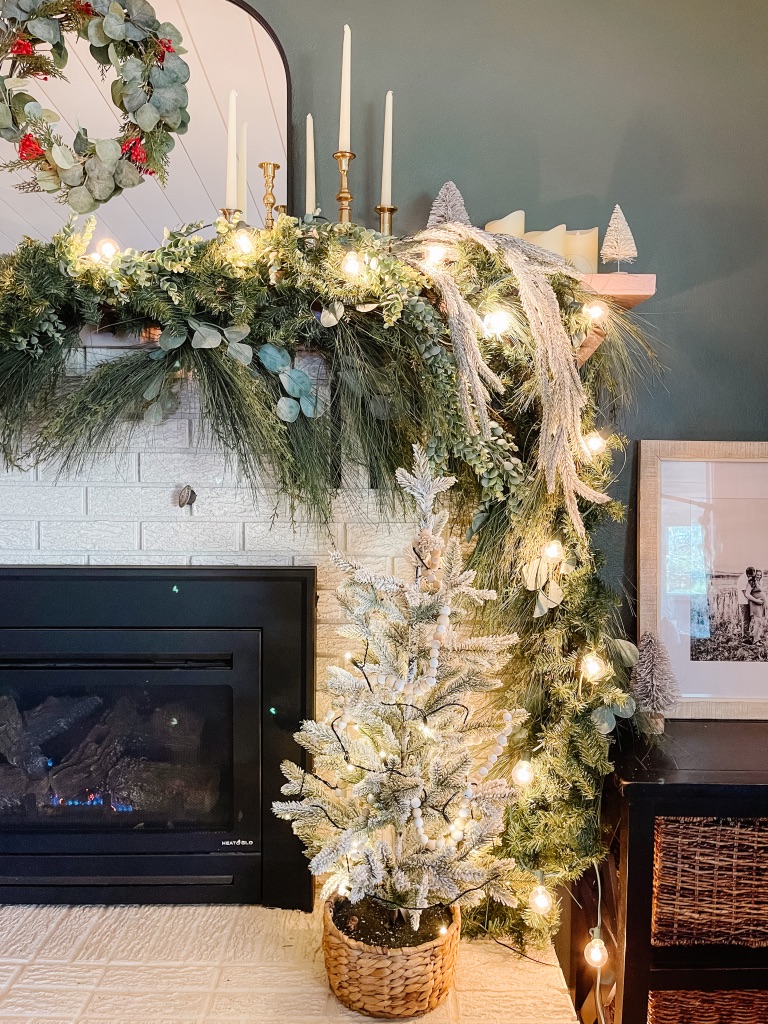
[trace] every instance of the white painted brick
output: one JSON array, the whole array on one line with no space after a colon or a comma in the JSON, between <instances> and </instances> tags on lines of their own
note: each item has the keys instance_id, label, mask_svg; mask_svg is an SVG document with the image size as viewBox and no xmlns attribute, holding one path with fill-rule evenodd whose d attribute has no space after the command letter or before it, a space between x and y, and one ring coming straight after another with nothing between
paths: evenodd
<instances>
[{"instance_id":1,"label":"white painted brick","mask_svg":"<svg viewBox=\"0 0 768 1024\"><path fill-rule=\"evenodd\" d=\"M142 452L139 456L139 478L142 483L160 483L169 486L190 484L196 491L206 484L217 485L236 483L233 469L227 466L223 456L202 451L188 450L184 452Z\"/></svg>"},{"instance_id":2,"label":"white painted brick","mask_svg":"<svg viewBox=\"0 0 768 1024\"><path fill-rule=\"evenodd\" d=\"M0 564L9 565L79 565L86 564L88 559L87 555L80 552L56 551L40 551L34 550L24 551L12 550L8 551L0 550Z\"/></svg>"},{"instance_id":3,"label":"white painted brick","mask_svg":"<svg viewBox=\"0 0 768 1024\"><path fill-rule=\"evenodd\" d=\"M132 451L144 452L163 451L171 449L187 449L190 444L190 427L189 420L184 417L169 419L165 422L154 427L143 423L136 424L126 441L126 447Z\"/></svg>"},{"instance_id":4,"label":"white painted brick","mask_svg":"<svg viewBox=\"0 0 768 1024\"><path fill-rule=\"evenodd\" d=\"M304 557L312 555L326 556L330 550L338 545L342 529L338 524L331 524L327 527L317 527L311 524L297 523L292 527L290 522L277 522L273 525L267 522L245 522L245 549L250 550L260 550L266 552Z\"/></svg>"},{"instance_id":5,"label":"white painted brick","mask_svg":"<svg viewBox=\"0 0 768 1024\"><path fill-rule=\"evenodd\" d=\"M188 555L183 553L161 554L146 552L139 553L133 552L118 552L103 552L89 555L87 560L89 565L110 566L130 566L137 565L156 566L160 565L175 566L188 564Z\"/></svg>"},{"instance_id":6,"label":"white painted brick","mask_svg":"<svg viewBox=\"0 0 768 1024\"><path fill-rule=\"evenodd\" d=\"M238 523L194 520L187 520L182 522L147 522L142 524L142 549L148 551L239 551L240 527Z\"/></svg>"},{"instance_id":7,"label":"white painted brick","mask_svg":"<svg viewBox=\"0 0 768 1024\"><path fill-rule=\"evenodd\" d=\"M325 590L318 593L317 614L318 621L324 623L341 623L346 621L346 615L342 607L334 590Z\"/></svg>"},{"instance_id":8,"label":"white painted brick","mask_svg":"<svg viewBox=\"0 0 768 1024\"><path fill-rule=\"evenodd\" d=\"M354 644L347 638L339 636L339 624L329 624L317 623L317 653L326 657L341 659L343 664L344 653L348 650L354 650Z\"/></svg>"},{"instance_id":9,"label":"white painted brick","mask_svg":"<svg viewBox=\"0 0 768 1024\"><path fill-rule=\"evenodd\" d=\"M213 565L250 566L261 566L266 567L291 565L292 559L288 556L279 556L267 554L238 552L230 554L208 553L199 553L192 556L189 564L200 566Z\"/></svg>"},{"instance_id":10,"label":"white painted brick","mask_svg":"<svg viewBox=\"0 0 768 1024\"><path fill-rule=\"evenodd\" d=\"M45 521L40 523L40 548L47 551L59 549L90 552L109 550L134 549L138 548L138 523L98 520L86 521Z\"/></svg>"},{"instance_id":11,"label":"white painted brick","mask_svg":"<svg viewBox=\"0 0 768 1024\"><path fill-rule=\"evenodd\" d=\"M254 493L246 487L217 487L203 486L196 490L197 498L192 508L193 517L210 518L218 516L253 520L262 518L266 524L271 521L276 509L285 517L286 507L283 497L264 492Z\"/></svg>"},{"instance_id":12,"label":"white painted brick","mask_svg":"<svg viewBox=\"0 0 768 1024\"><path fill-rule=\"evenodd\" d=\"M82 486L45 486L39 485L32 487L25 485L14 486L10 485L0 489L0 520L12 518L40 518L46 516L65 517L82 515L84 511L84 494Z\"/></svg>"},{"instance_id":13,"label":"white painted brick","mask_svg":"<svg viewBox=\"0 0 768 1024\"><path fill-rule=\"evenodd\" d=\"M308 564L316 564L318 575L318 591L335 591L345 579L344 573L339 569L328 559L319 559L314 563L309 562L305 559L299 558L293 560L295 565ZM388 574L391 570L391 561L383 557L368 558L364 557L355 557L357 562L374 571Z\"/></svg>"},{"instance_id":14,"label":"white painted brick","mask_svg":"<svg viewBox=\"0 0 768 1024\"><path fill-rule=\"evenodd\" d=\"M190 508L180 508L178 504L178 489L169 487L115 486L97 487L88 487L87 498L87 510L89 516L106 519L129 519L160 518L175 520L190 518Z\"/></svg>"},{"instance_id":15,"label":"white painted brick","mask_svg":"<svg viewBox=\"0 0 768 1024\"><path fill-rule=\"evenodd\" d=\"M404 548L409 547L415 531L410 523L397 524L383 523L373 528L368 524L348 522L346 526L346 551L353 555L380 556L390 556L400 554Z\"/></svg>"},{"instance_id":16,"label":"white painted brick","mask_svg":"<svg viewBox=\"0 0 768 1024\"><path fill-rule=\"evenodd\" d=\"M17 468L8 468L0 463L0 485L11 484L23 484L28 485L32 483L36 480L36 472L35 467Z\"/></svg>"},{"instance_id":17,"label":"white painted brick","mask_svg":"<svg viewBox=\"0 0 768 1024\"><path fill-rule=\"evenodd\" d=\"M378 492L373 489L342 489L334 499L332 507L334 520L350 523L356 523L365 528L376 530L382 523L397 524L404 524L412 522L404 516L401 510L381 510Z\"/></svg>"},{"instance_id":18,"label":"white painted brick","mask_svg":"<svg viewBox=\"0 0 768 1024\"><path fill-rule=\"evenodd\" d=\"M121 450L115 453L100 453L79 471L60 475L60 466L55 460L38 465L38 479L42 482L67 484L78 483L130 483L135 481L138 475L136 454Z\"/></svg>"},{"instance_id":19,"label":"white painted brick","mask_svg":"<svg viewBox=\"0 0 768 1024\"><path fill-rule=\"evenodd\" d=\"M30 549L35 547L35 524L31 521L3 521L0 517L0 550Z\"/></svg>"}]
</instances>

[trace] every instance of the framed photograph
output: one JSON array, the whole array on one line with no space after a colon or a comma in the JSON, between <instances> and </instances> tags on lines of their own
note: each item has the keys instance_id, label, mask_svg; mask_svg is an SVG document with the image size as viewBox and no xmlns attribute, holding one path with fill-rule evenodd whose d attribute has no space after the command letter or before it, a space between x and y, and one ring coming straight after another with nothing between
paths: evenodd
<instances>
[{"instance_id":1,"label":"framed photograph","mask_svg":"<svg viewBox=\"0 0 768 1024\"><path fill-rule=\"evenodd\" d=\"M713 442L641 441L638 516L638 633L655 632L667 646L682 697L667 717L768 719L768 442Z\"/></svg>"}]
</instances>

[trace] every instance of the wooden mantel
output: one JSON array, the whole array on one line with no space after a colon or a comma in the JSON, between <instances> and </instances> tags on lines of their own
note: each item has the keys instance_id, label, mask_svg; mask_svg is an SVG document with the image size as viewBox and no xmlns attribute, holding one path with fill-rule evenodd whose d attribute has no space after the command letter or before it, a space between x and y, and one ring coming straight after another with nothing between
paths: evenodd
<instances>
[{"instance_id":1,"label":"wooden mantel","mask_svg":"<svg viewBox=\"0 0 768 1024\"><path fill-rule=\"evenodd\" d=\"M634 274L618 272L617 273L589 274L583 276L583 284L597 295L609 298L624 309L631 309L653 296L656 291L656 274ZM576 353L577 364L581 366L597 349L605 338L605 331L596 325L590 332Z\"/></svg>"}]
</instances>

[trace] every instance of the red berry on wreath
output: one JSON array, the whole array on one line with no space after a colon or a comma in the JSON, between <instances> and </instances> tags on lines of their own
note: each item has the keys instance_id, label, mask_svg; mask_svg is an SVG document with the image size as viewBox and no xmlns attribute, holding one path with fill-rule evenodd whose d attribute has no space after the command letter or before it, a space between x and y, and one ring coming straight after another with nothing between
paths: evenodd
<instances>
[{"instance_id":1,"label":"red berry on wreath","mask_svg":"<svg viewBox=\"0 0 768 1024\"><path fill-rule=\"evenodd\" d=\"M25 133L20 140L18 149L19 153L19 159L23 161L29 161L37 159L45 155L44 150L40 147L35 138L31 133Z\"/></svg>"},{"instance_id":2,"label":"red berry on wreath","mask_svg":"<svg viewBox=\"0 0 768 1024\"><path fill-rule=\"evenodd\" d=\"M90 2L81 2L78 0L73 7L78 14L84 15L89 17L94 15L94 10Z\"/></svg>"},{"instance_id":3,"label":"red berry on wreath","mask_svg":"<svg viewBox=\"0 0 768 1024\"><path fill-rule=\"evenodd\" d=\"M11 56L33 56L35 51L34 47L30 41L25 39L19 38L12 45L9 52Z\"/></svg>"},{"instance_id":4,"label":"red berry on wreath","mask_svg":"<svg viewBox=\"0 0 768 1024\"><path fill-rule=\"evenodd\" d=\"M174 53L175 51L172 41L168 38L160 38L157 40L158 46L158 55L157 60L161 65L164 61L166 53Z\"/></svg>"}]
</instances>

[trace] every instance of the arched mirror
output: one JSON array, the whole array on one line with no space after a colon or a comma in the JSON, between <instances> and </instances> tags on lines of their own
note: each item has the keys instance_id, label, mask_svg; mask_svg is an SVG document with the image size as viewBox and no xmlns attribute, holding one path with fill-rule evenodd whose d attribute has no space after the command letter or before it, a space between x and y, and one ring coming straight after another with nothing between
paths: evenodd
<instances>
[{"instance_id":1,"label":"arched mirror","mask_svg":"<svg viewBox=\"0 0 768 1024\"><path fill-rule=\"evenodd\" d=\"M263 160L280 164L274 188L277 204L286 203L287 191L289 85L282 52L267 27L243 4L227 0L151 0L159 20L173 23L181 33L191 74L188 84L190 121L188 133L175 139L166 188L150 177L140 187L127 190L97 209L98 235L113 238L121 248L152 249L163 239L163 229L198 220L213 221L225 200L228 98L232 88L238 92L238 121L248 123L248 221L257 226L264 225L264 180L258 165ZM34 89L40 101L60 114L61 135L73 139L79 123L87 126L91 139L116 137L121 115L110 99L111 73L103 81L98 64L90 57L85 40L71 41L65 81L37 82ZM47 240L68 220L70 210L42 193L22 194L13 187L20 179L11 173L0 174L0 250L11 250L24 235ZM15 157L15 147L0 139L0 161Z\"/></svg>"}]
</instances>

